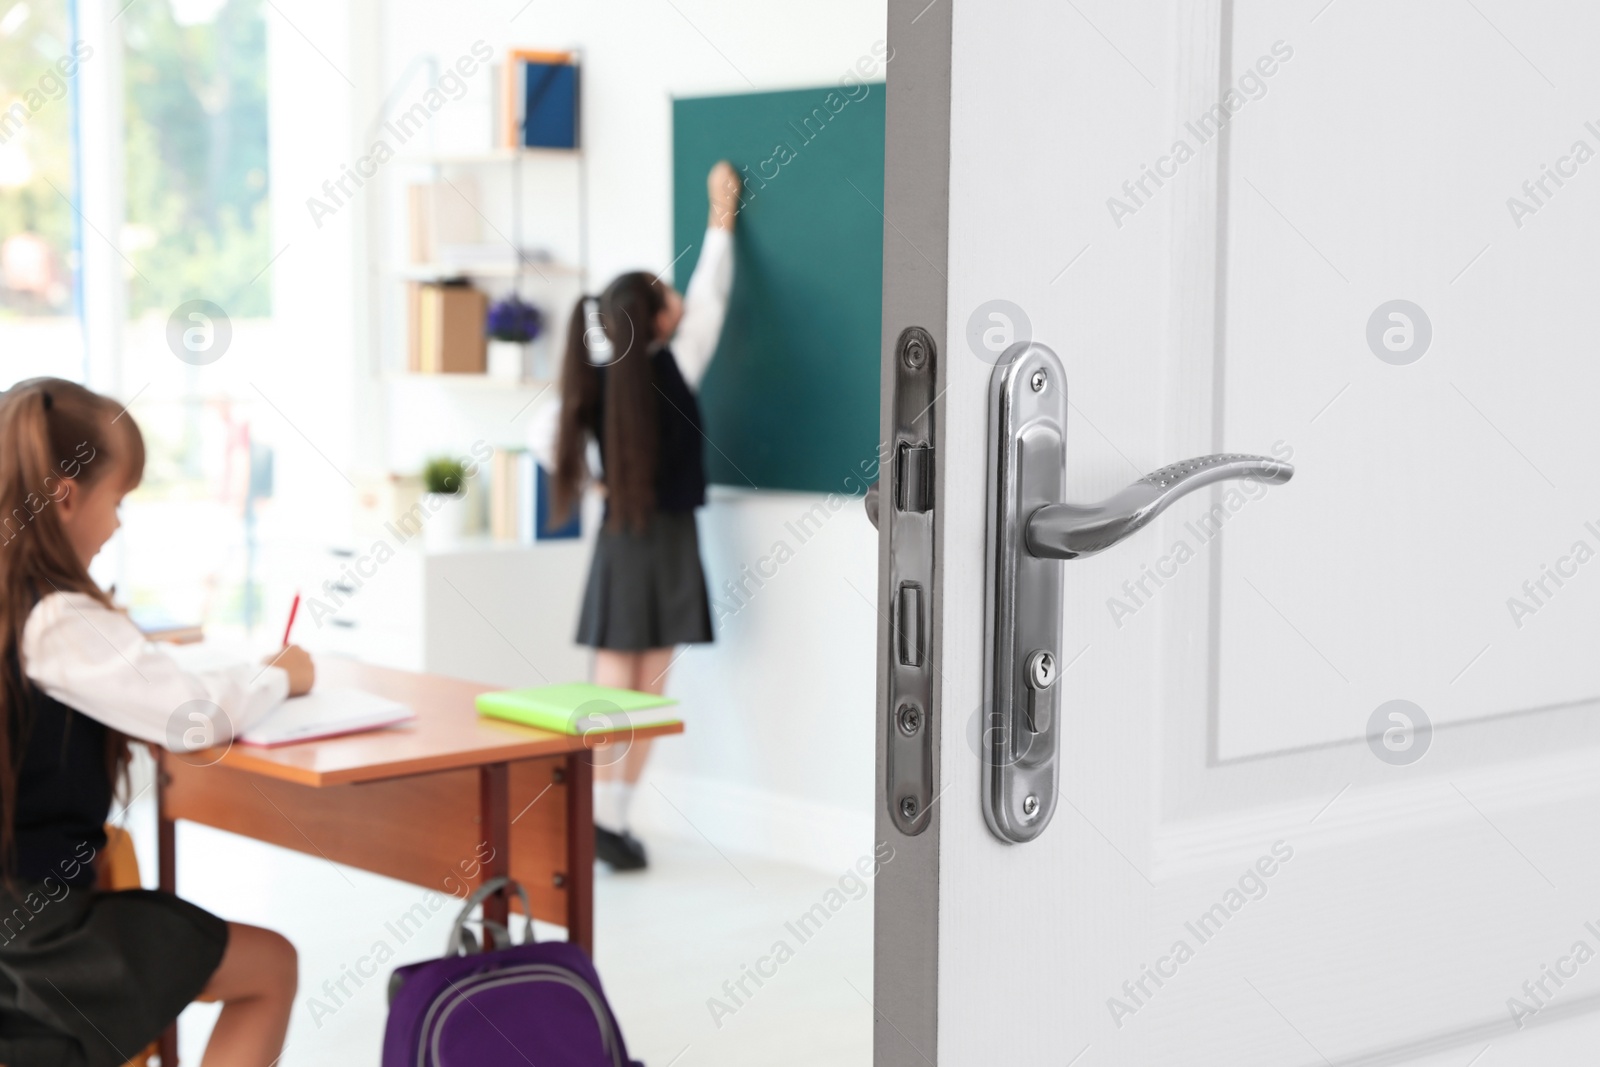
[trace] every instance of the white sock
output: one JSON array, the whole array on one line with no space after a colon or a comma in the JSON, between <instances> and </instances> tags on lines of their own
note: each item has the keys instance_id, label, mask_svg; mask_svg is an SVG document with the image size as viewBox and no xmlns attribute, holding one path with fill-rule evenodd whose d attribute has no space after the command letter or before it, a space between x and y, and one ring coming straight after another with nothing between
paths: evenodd
<instances>
[{"instance_id":1,"label":"white sock","mask_svg":"<svg viewBox=\"0 0 1600 1067\"><path fill-rule=\"evenodd\" d=\"M605 779L596 779L594 785L594 820L596 824L606 829L619 832L625 828L623 820L623 807L619 793L620 781Z\"/></svg>"},{"instance_id":2,"label":"white sock","mask_svg":"<svg viewBox=\"0 0 1600 1067\"><path fill-rule=\"evenodd\" d=\"M631 805L635 790L635 784L620 780L616 780L613 784L619 831L626 832L631 829L630 814Z\"/></svg>"}]
</instances>

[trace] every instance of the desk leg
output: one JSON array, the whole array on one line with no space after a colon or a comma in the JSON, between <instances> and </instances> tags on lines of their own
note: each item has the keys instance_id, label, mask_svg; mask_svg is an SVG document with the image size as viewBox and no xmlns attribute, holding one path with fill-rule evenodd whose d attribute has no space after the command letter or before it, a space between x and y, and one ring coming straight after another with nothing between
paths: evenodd
<instances>
[{"instance_id":1,"label":"desk leg","mask_svg":"<svg viewBox=\"0 0 1600 1067\"><path fill-rule=\"evenodd\" d=\"M588 751L570 754L566 759L567 807L567 867L566 876L568 941L578 945L592 956L594 947L593 904L595 837L593 814L593 768Z\"/></svg>"},{"instance_id":2,"label":"desk leg","mask_svg":"<svg viewBox=\"0 0 1600 1067\"><path fill-rule=\"evenodd\" d=\"M157 751L156 780L158 819L158 885L161 890L176 894L175 822L167 817L165 790L167 782L166 753ZM178 1067L178 1033L176 1020L161 1033L158 1044L161 1067Z\"/></svg>"},{"instance_id":3,"label":"desk leg","mask_svg":"<svg viewBox=\"0 0 1600 1067\"><path fill-rule=\"evenodd\" d=\"M509 766L503 762L481 766L480 771L480 822L484 842L491 847L491 858L484 864L483 877L485 881L510 874L510 825ZM485 921L498 923L509 928L509 893L503 890L484 900L482 913Z\"/></svg>"}]
</instances>

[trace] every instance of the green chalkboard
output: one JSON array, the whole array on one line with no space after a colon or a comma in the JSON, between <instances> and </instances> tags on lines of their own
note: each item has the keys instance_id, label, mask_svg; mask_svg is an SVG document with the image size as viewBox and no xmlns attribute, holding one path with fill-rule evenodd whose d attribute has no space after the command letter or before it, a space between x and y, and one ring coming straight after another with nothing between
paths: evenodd
<instances>
[{"instance_id":1,"label":"green chalkboard","mask_svg":"<svg viewBox=\"0 0 1600 1067\"><path fill-rule=\"evenodd\" d=\"M862 491L863 464L875 475L879 413L879 356L881 319L885 96L882 83L837 87L674 100L674 252L684 252L673 272L683 286L698 259L707 219L706 176L719 158L738 167L745 183L744 205L735 230L736 266L730 308L718 351L700 390L709 481L735 486L842 493Z\"/></svg>"}]
</instances>

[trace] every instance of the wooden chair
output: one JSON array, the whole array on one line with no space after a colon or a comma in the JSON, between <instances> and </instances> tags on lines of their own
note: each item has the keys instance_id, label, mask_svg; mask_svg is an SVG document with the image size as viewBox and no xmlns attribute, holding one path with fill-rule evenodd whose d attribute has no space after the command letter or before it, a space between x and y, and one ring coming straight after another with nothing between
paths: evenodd
<instances>
[{"instance_id":1,"label":"wooden chair","mask_svg":"<svg viewBox=\"0 0 1600 1067\"><path fill-rule=\"evenodd\" d=\"M105 849L99 858L98 873L99 888L106 890L136 889L142 886L135 848L131 836L123 828L106 825L107 841ZM151 1067L152 1061L158 1061L158 1043L152 1042L149 1046L133 1058L125 1067Z\"/></svg>"}]
</instances>

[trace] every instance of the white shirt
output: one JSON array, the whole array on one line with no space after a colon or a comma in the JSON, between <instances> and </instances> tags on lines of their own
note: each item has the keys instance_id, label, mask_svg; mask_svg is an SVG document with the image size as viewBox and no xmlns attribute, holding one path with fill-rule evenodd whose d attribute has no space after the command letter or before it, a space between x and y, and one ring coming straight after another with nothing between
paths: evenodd
<instances>
[{"instance_id":1,"label":"white shirt","mask_svg":"<svg viewBox=\"0 0 1600 1067\"><path fill-rule=\"evenodd\" d=\"M251 664L197 673L185 672L163 646L149 641L127 615L106 607L85 593L57 592L43 597L30 613L23 631L20 650L24 673L47 695L130 737L178 751L194 745L196 720L184 706L193 701L206 701L222 709L223 721L210 723L215 732L206 737L206 743L220 743L247 730L289 696L289 677L283 668Z\"/></svg>"},{"instance_id":2,"label":"white shirt","mask_svg":"<svg viewBox=\"0 0 1600 1067\"><path fill-rule=\"evenodd\" d=\"M707 229L696 268L684 293L683 315L670 346L680 372L691 390L697 390L716 350L727 311L733 276L734 251L731 230L712 227ZM542 467L553 472L556 464L555 448L558 435L561 405L558 396L538 407L531 418L528 430L529 449Z\"/></svg>"}]
</instances>

